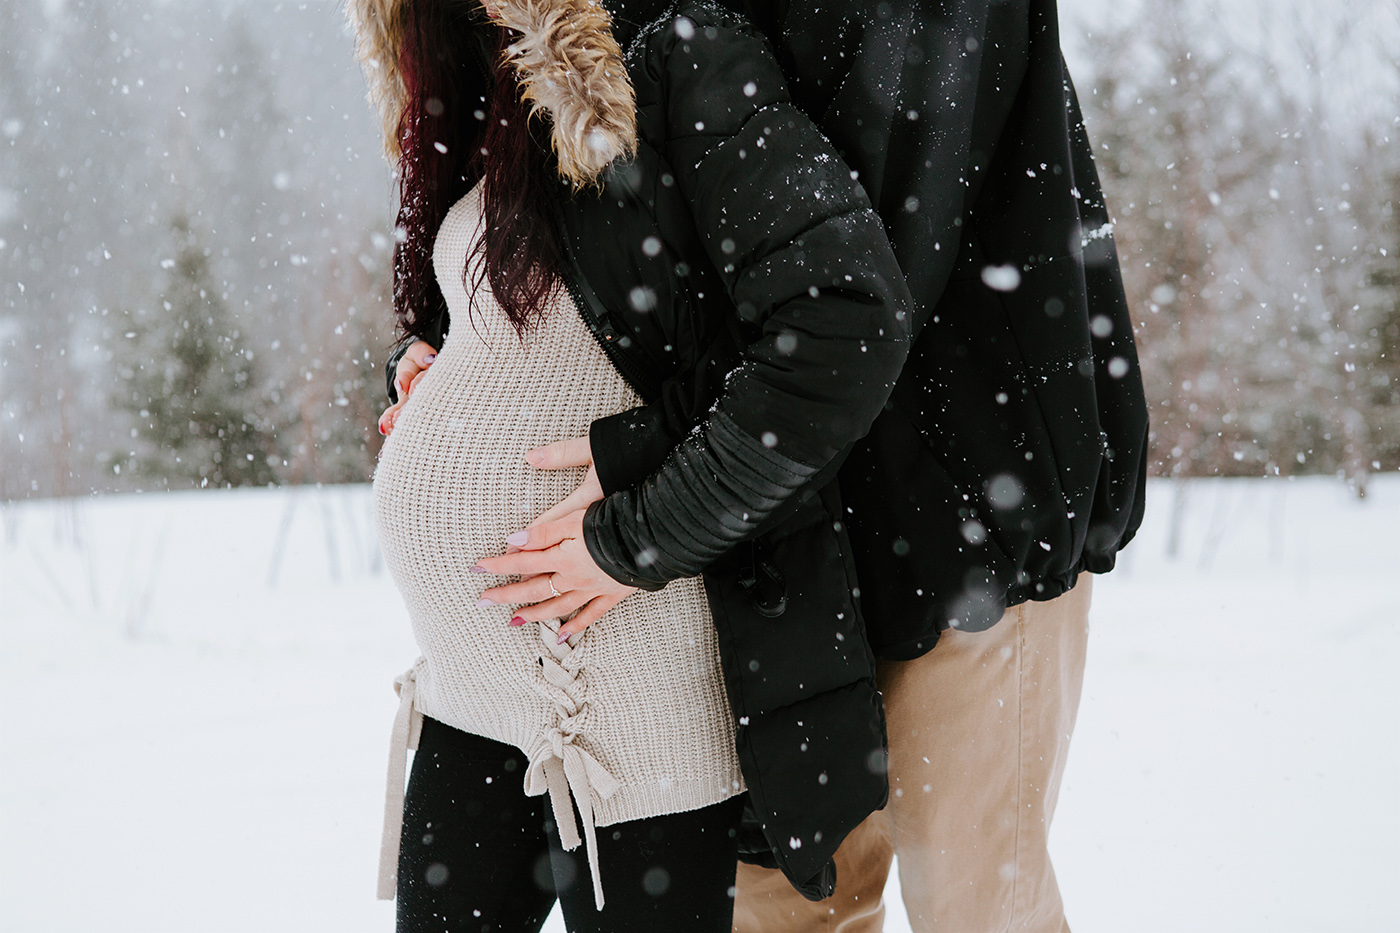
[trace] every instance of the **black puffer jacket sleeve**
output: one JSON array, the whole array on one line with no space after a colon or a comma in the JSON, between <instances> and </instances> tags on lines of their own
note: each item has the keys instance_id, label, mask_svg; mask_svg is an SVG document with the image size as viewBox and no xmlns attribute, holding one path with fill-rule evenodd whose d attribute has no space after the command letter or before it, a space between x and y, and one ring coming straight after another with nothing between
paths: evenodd
<instances>
[{"instance_id":1,"label":"black puffer jacket sleeve","mask_svg":"<svg viewBox=\"0 0 1400 933\"><path fill-rule=\"evenodd\" d=\"M593 504L585 517L585 541L598 565L621 582L649 588L698 572L735 544L756 534L767 518L869 428L891 391L908 351L912 302L881 222L851 172L815 126L790 101L782 72L762 36L745 21L705 3L682 4L682 17L651 35L631 68L643 121L658 107L665 121L664 155L675 171L711 262L721 274L738 314L752 336L715 407L647 480Z\"/></svg>"},{"instance_id":2,"label":"black puffer jacket sleeve","mask_svg":"<svg viewBox=\"0 0 1400 933\"><path fill-rule=\"evenodd\" d=\"M691 365L660 382L651 403L595 420L591 425L589 436L594 465L603 493L607 495L642 482L659 468L670 453L692 430L708 416L723 377L739 363L741 348L726 331L704 349Z\"/></svg>"},{"instance_id":3,"label":"black puffer jacket sleeve","mask_svg":"<svg viewBox=\"0 0 1400 933\"><path fill-rule=\"evenodd\" d=\"M689 430L698 414L679 404L689 394L681 391L682 379L676 376L660 386L661 396L651 403L596 420L590 425L589 438L594 465L603 493L607 495L640 483L660 466Z\"/></svg>"}]
</instances>

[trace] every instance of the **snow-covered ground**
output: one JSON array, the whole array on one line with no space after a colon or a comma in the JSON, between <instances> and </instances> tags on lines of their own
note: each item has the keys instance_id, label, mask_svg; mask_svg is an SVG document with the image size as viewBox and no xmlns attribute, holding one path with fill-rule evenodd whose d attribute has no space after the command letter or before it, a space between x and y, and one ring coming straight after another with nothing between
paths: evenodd
<instances>
[{"instance_id":1,"label":"snow-covered ground","mask_svg":"<svg viewBox=\"0 0 1400 933\"><path fill-rule=\"evenodd\" d=\"M399 598L378 560L365 487L147 495L9 505L0 514L0 922L5 932L390 931L393 907L372 900L385 759L395 702L388 683L416 656ZM1114 573L1097 583L1086 695L1052 842L1075 933L1181 931L1375 933L1400 930L1400 607L1397 602L1400 476L1386 476L1359 503L1337 481L1196 481L1187 485L1176 557L1168 555L1176 486L1153 485L1148 524ZM908 929L896 905L887 929Z\"/></svg>"}]
</instances>

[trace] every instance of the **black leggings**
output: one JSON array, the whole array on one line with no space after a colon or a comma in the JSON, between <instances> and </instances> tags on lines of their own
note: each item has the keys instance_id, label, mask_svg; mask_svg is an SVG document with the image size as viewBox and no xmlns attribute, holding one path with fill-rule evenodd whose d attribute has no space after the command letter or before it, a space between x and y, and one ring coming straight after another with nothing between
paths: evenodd
<instances>
[{"instance_id":1,"label":"black leggings","mask_svg":"<svg viewBox=\"0 0 1400 933\"><path fill-rule=\"evenodd\" d=\"M597 830L598 860L607 904L597 911L584 847L565 853L546 797L525 797L522 784L527 761L518 749L425 718L407 789L398 876L398 933L538 933L557 897L570 933L622 933L636 931L679 933L731 933L741 796L698 810L614 824Z\"/></svg>"}]
</instances>

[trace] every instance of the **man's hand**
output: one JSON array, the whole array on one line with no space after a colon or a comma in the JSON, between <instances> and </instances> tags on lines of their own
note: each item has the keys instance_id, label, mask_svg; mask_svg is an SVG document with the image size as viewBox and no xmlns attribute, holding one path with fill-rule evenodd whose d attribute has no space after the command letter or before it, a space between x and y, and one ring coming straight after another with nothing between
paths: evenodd
<instances>
[{"instance_id":1,"label":"man's hand","mask_svg":"<svg viewBox=\"0 0 1400 933\"><path fill-rule=\"evenodd\" d=\"M519 549L502 556L479 560L477 567L483 572L504 576L517 574L527 578L517 582L484 590L483 599L496 603L530 603L519 610L509 623L516 626L551 618L562 618L577 609L577 614L559 629L559 644L586 628L637 589L618 582L601 570L592 559L583 540L582 525L585 509L578 509L556 520L535 524L508 537L506 544Z\"/></svg>"},{"instance_id":2,"label":"man's hand","mask_svg":"<svg viewBox=\"0 0 1400 933\"><path fill-rule=\"evenodd\" d=\"M398 397L398 401L386 409L380 417L378 424L381 434L388 435L392 430L399 413L414 389L436 357L438 351L425 341L420 340L409 346L397 364L394 382Z\"/></svg>"},{"instance_id":3,"label":"man's hand","mask_svg":"<svg viewBox=\"0 0 1400 933\"><path fill-rule=\"evenodd\" d=\"M602 499L603 495L593 462L589 439L585 436L546 445L526 452L525 459L533 467L538 469L553 470L587 466L588 470L580 486L570 495L535 519L529 527L553 521L575 511L584 510L593 502Z\"/></svg>"}]
</instances>

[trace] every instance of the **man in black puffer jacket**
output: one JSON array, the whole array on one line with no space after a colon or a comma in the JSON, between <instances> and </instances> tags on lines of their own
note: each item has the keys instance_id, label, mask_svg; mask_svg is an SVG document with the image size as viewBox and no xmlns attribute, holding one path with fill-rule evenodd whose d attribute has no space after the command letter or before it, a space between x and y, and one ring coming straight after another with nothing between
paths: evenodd
<instances>
[{"instance_id":1,"label":"man in black puffer jacket","mask_svg":"<svg viewBox=\"0 0 1400 933\"><path fill-rule=\"evenodd\" d=\"M879 929L880 897L897 840L904 894L915 929L1060 931L1065 919L1046 843L1082 686L1091 573L1106 573L1142 522L1147 412L1112 232L1076 96L1061 54L1055 0L728 1L769 35L796 103L832 141L877 207L915 303L912 352L885 410L845 459L838 476L867 630L878 658L889 729L891 804L849 835L836 857L836 897L809 904L772 870L741 865L736 930ZM605 493L629 488L653 470L705 414L683 376L664 388L657 404L594 424L591 445ZM615 506L590 513L598 541L626 540L635 554L650 544L626 510Z\"/></svg>"},{"instance_id":2,"label":"man in black puffer jacket","mask_svg":"<svg viewBox=\"0 0 1400 933\"><path fill-rule=\"evenodd\" d=\"M1046 843L1082 685L1091 574L1109 571L1143 516L1147 412L1113 238L1074 88L1062 61L1055 0L954 0L950 2L738 3L774 42L797 104L809 114L855 170L885 223L916 305L912 352L886 409L840 471L868 631L877 656L889 727L891 802L848 837L837 855L837 896L820 904L804 902L765 869L741 866L735 929L749 933L819 929L880 930L880 895L896 848L908 913L914 930L1068 930Z\"/></svg>"}]
</instances>

